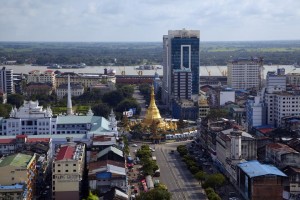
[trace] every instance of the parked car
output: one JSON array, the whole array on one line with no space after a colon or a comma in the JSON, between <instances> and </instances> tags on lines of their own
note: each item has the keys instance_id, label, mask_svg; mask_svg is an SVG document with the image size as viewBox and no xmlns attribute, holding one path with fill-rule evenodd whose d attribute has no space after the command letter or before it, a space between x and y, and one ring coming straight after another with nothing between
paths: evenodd
<instances>
[{"instance_id":1,"label":"parked car","mask_svg":"<svg viewBox=\"0 0 300 200\"><path fill-rule=\"evenodd\" d=\"M132 147L137 147L139 145L136 144L132 144Z\"/></svg>"}]
</instances>

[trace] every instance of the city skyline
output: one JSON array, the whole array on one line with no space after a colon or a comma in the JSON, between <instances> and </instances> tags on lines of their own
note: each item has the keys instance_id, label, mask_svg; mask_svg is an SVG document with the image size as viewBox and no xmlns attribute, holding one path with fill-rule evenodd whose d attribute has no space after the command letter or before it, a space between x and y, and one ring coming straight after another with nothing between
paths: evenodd
<instances>
[{"instance_id":1,"label":"city skyline","mask_svg":"<svg viewBox=\"0 0 300 200\"><path fill-rule=\"evenodd\" d=\"M179 30L183 28L196 30L200 30L201 41L249 41L272 40L295 40L299 39L300 30L296 25L300 19L300 2L295 0L279 1L264 0L259 2L230 0L226 1L217 1L219 0L200 2L192 0L186 2L180 1L165 1L161 2L156 0L121 2L112 0L96 1L97 0L83 1L79 0L75 1L42 1L32 0L16 1L18 0L6 1L1 0L0 16L1 14L0 25L2 30L0 33L0 41L56 41L61 42L65 41L84 42L136 42L141 41L158 42L162 41L162 36L169 30Z\"/></svg>"}]
</instances>

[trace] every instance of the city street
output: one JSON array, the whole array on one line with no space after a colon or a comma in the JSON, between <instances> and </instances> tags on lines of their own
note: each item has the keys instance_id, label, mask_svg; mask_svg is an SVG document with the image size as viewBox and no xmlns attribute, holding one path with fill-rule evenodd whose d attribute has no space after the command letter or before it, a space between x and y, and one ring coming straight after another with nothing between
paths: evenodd
<instances>
[{"instance_id":1,"label":"city street","mask_svg":"<svg viewBox=\"0 0 300 200\"><path fill-rule=\"evenodd\" d=\"M180 200L184 199L188 200L197 199L207 199L204 191L201 187L199 183L192 175L187 169L185 165L181 160L181 158L177 152L175 148L179 145L187 143L185 142L180 142L178 143L170 143L158 145L155 145L155 150L154 154L157 159L157 164L159 165L161 173L160 179L162 183L164 183L168 188L169 192L172 192L172 200ZM172 150L176 151L172 155L171 150Z\"/></svg>"}]
</instances>

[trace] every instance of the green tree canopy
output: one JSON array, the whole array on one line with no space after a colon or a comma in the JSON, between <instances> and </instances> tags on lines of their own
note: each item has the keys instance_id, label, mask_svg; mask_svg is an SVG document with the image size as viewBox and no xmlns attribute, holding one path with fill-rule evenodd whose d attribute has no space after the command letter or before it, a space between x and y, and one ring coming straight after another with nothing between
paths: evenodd
<instances>
[{"instance_id":1,"label":"green tree canopy","mask_svg":"<svg viewBox=\"0 0 300 200\"><path fill-rule=\"evenodd\" d=\"M93 194L90 190L88 197L87 196L86 200L98 200L99 199L97 195Z\"/></svg>"},{"instance_id":2,"label":"green tree canopy","mask_svg":"<svg viewBox=\"0 0 300 200\"><path fill-rule=\"evenodd\" d=\"M194 176L196 179L202 183L202 181L204 181L206 179L207 175L204 171L201 171L197 172Z\"/></svg>"},{"instance_id":3,"label":"green tree canopy","mask_svg":"<svg viewBox=\"0 0 300 200\"><path fill-rule=\"evenodd\" d=\"M139 114L140 112L140 108L141 110L140 106L135 99L127 99L129 98L125 99L122 101L117 105L116 110L117 112L121 112L121 113L125 111L130 109L131 108L136 108L136 112L138 112L135 114Z\"/></svg>"},{"instance_id":4,"label":"green tree canopy","mask_svg":"<svg viewBox=\"0 0 300 200\"><path fill-rule=\"evenodd\" d=\"M101 103L97 104L92 107L92 111L94 112L94 115L99 116L101 116L107 118L110 112L110 107L105 103Z\"/></svg>"},{"instance_id":5,"label":"green tree canopy","mask_svg":"<svg viewBox=\"0 0 300 200\"><path fill-rule=\"evenodd\" d=\"M12 109L11 105L7 104L0 104L0 117L8 118L11 110Z\"/></svg>"},{"instance_id":6,"label":"green tree canopy","mask_svg":"<svg viewBox=\"0 0 300 200\"><path fill-rule=\"evenodd\" d=\"M142 192L139 196L138 195L136 199L139 200L170 200L171 198L171 193L164 189L159 188L155 188L147 192Z\"/></svg>"},{"instance_id":7,"label":"green tree canopy","mask_svg":"<svg viewBox=\"0 0 300 200\"><path fill-rule=\"evenodd\" d=\"M12 105L17 107L18 109L24 102L24 96L19 94L11 94L9 95L8 95L7 99L7 103L11 104Z\"/></svg>"},{"instance_id":8,"label":"green tree canopy","mask_svg":"<svg viewBox=\"0 0 300 200\"><path fill-rule=\"evenodd\" d=\"M203 185L204 188L210 187L215 188L219 187L224 184L225 180L225 179L224 175L223 175L219 173L215 174L213 174L208 176L204 184Z\"/></svg>"},{"instance_id":9,"label":"green tree canopy","mask_svg":"<svg viewBox=\"0 0 300 200\"><path fill-rule=\"evenodd\" d=\"M132 85L123 85L119 87L118 90L119 91L120 91L125 98L131 98L133 96L134 90L134 86Z\"/></svg>"},{"instance_id":10,"label":"green tree canopy","mask_svg":"<svg viewBox=\"0 0 300 200\"><path fill-rule=\"evenodd\" d=\"M112 107L116 107L120 102L124 100L124 96L123 96L122 92L115 90L117 91L108 92L110 93L105 93L102 98L102 100L103 102L108 104ZM122 113L124 111L123 109Z\"/></svg>"}]
</instances>

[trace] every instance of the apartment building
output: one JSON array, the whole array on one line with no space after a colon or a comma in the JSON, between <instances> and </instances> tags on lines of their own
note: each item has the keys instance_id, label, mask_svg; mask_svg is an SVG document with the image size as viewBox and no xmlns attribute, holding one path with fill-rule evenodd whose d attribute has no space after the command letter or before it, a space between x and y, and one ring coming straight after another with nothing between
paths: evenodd
<instances>
[{"instance_id":1,"label":"apartment building","mask_svg":"<svg viewBox=\"0 0 300 200\"><path fill-rule=\"evenodd\" d=\"M245 59L239 58L228 62L227 66L228 76L227 83L228 87L235 89L245 89L254 88L258 90L262 87L262 83L263 75L262 77L263 67L263 61L261 58L257 58Z\"/></svg>"},{"instance_id":2,"label":"apartment building","mask_svg":"<svg viewBox=\"0 0 300 200\"><path fill-rule=\"evenodd\" d=\"M27 83L47 83L51 84L53 88L56 88L56 74L51 70L47 70L43 73L39 70L33 70L28 73L27 79Z\"/></svg>"},{"instance_id":3,"label":"apartment building","mask_svg":"<svg viewBox=\"0 0 300 200\"><path fill-rule=\"evenodd\" d=\"M84 169L85 157L85 145L83 144L68 143L60 146L57 150L53 163L52 174L52 194L53 200L63 200L67 199L78 200L80 199L81 186L81 182Z\"/></svg>"},{"instance_id":4,"label":"apartment building","mask_svg":"<svg viewBox=\"0 0 300 200\"><path fill-rule=\"evenodd\" d=\"M0 161L0 182L1 186L6 186L3 188L0 187L0 195L4 196L8 193L18 193L17 195L15 194L18 198L23 199L29 200L34 199L35 190L36 170L36 154L29 155L18 153L19 154L14 154L6 157L2 157ZM19 187L14 186L17 184L23 185Z\"/></svg>"}]
</instances>

